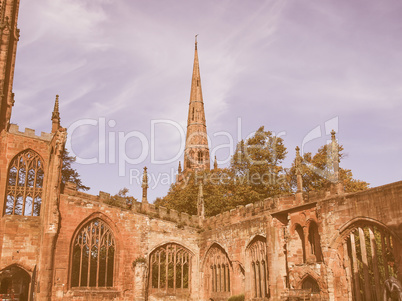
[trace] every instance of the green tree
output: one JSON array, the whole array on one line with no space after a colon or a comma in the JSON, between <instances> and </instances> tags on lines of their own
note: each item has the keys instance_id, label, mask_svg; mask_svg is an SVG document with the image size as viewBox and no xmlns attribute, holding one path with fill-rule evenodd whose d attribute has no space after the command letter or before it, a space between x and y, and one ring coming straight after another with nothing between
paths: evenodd
<instances>
[{"instance_id":1,"label":"green tree","mask_svg":"<svg viewBox=\"0 0 402 301\"><path fill-rule=\"evenodd\" d=\"M212 216L231 209L239 205L244 205L268 198L287 194L296 191L297 185L295 162L293 162L292 167L288 169L283 168L282 164L287 152L282 138L274 136L272 132L264 130L264 127L260 127L253 136L238 143L235 154L231 157L231 164L229 168L217 169L206 171L189 172L183 175L183 179L171 185L168 194L163 198L158 198L154 204L193 215L197 214L197 202L200 181L203 181L203 192L206 216ZM316 191L330 188L334 172L331 158L335 154L332 150L331 145L324 145L314 156L310 153L303 154L301 169L304 191ZM353 178L351 170L339 168L339 179L343 183L346 192L353 192L367 189L369 184ZM338 146L338 163L344 156L342 146Z\"/></svg>"},{"instance_id":2,"label":"green tree","mask_svg":"<svg viewBox=\"0 0 402 301\"><path fill-rule=\"evenodd\" d=\"M154 204L158 206L163 206L170 209L173 209L193 215L197 214L197 203L199 191L199 187L202 182L203 186L203 194L205 206L205 213L208 217L219 213L234 208L230 201L230 184L231 178L228 169L218 169L218 170L190 172L184 175L182 180L172 184L167 195L163 198L159 198L155 200Z\"/></svg>"},{"instance_id":3,"label":"green tree","mask_svg":"<svg viewBox=\"0 0 402 301\"><path fill-rule=\"evenodd\" d=\"M65 149L63 150L62 157L62 158L63 163L61 175L62 174L61 184L63 189L67 182L71 182L76 184L77 190L87 191L91 188L83 184L79 174L72 166L72 163L76 162L76 157L70 156L69 152Z\"/></svg>"},{"instance_id":4,"label":"green tree","mask_svg":"<svg viewBox=\"0 0 402 301\"><path fill-rule=\"evenodd\" d=\"M264 130L264 127L260 127L254 135L245 141L238 142L236 152L232 158L230 168L226 168L207 171L198 171L186 174L182 180L176 183L172 184L168 193L164 198L156 200L155 204L191 214L197 214L197 200L200 181L203 181L203 192L205 207L205 213L208 217L232 209L239 205L244 205L262 200L268 197L289 193L289 186L286 181L285 172L281 164L286 154L286 149L281 138L275 136L270 132Z\"/></svg>"},{"instance_id":5,"label":"green tree","mask_svg":"<svg viewBox=\"0 0 402 301\"><path fill-rule=\"evenodd\" d=\"M254 135L245 141L240 141L237 146L236 151L231 160L231 169L233 173L237 196L242 198L247 203L271 197L285 194L291 192L286 181L286 173L284 169L281 165L286 156L287 152L282 138L274 136L271 131L265 131L263 126L256 131Z\"/></svg>"},{"instance_id":6,"label":"green tree","mask_svg":"<svg viewBox=\"0 0 402 301\"><path fill-rule=\"evenodd\" d=\"M332 152L332 144L326 144L318 149L317 153L313 156L310 152L305 153L302 158L300 168L303 184L303 190L307 192L310 191L316 191L329 189L332 183L334 171L333 166L333 162L334 158L338 157L338 164L345 156L343 152L344 149L342 145L337 145L338 149L338 154L336 157ZM367 189L369 187L369 183L359 180L353 178L352 170L339 167L339 180L344 186L346 192L355 192ZM288 172L289 185L294 192L297 188L296 165L296 157L293 162L292 166Z\"/></svg>"}]
</instances>

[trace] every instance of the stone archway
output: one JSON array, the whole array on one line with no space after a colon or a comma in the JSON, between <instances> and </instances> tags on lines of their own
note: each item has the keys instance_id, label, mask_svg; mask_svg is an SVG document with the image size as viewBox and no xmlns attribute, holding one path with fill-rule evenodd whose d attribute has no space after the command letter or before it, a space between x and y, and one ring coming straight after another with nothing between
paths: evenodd
<instances>
[{"instance_id":1,"label":"stone archway","mask_svg":"<svg viewBox=\"0 0 402 301\"><path fill-rule=\"evenodd\" d=\"M400 280L402 279L402 254L401 256L402 244L400 238L393 233L388 227L374 220L368 219L357 219L344 226L338 238L334 241L332 250L337 250L337 252L329 262L334 275L334 294L335 300L344 300L345 296L350 299L361 301L371 300L378 301L382 300L382 291L385 283L388 279L393 278Z\"/></svg>"},{"instance_id":2,"label":"stone archway","mask_svg":"<svg viewBox=\"0 0 402 301\"><path fill-rule=\"evenodd\" d=\"M23 269L16 265L12 265L7 267L0 271L0 294L4 300L8 298L6 297L16 298L20 301L26 301L30 300L29 296L31 280L31 276Z\"/></svg>"}]
</instances>

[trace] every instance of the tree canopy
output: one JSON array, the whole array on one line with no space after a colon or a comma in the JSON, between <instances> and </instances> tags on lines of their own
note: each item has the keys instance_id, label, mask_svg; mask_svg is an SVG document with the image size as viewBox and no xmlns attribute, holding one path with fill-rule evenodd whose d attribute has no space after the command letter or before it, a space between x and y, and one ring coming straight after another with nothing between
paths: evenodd
<instances>
[{"instance_id":1,"label":"tree canopy","mask_svg":"<svg viewBox=\"0 0 402 301\"><path fill-rule=\"evenodd\" d=\"M62 177L61 184L63 188L67 182L71 182L76 184L77 190L87 191L91 188L83 184L79 174L72 166L72 163L74 163L76 159L76 158L72 156L71 157L69 153L65 148L62 154L62 158L63 164L61 175L62 173Z\"/></svg>"},{"instance_id":2,"label":"tree canopy","mask_svg":"<svg viewBox=\"0 0 402 301\"><path fill-rule=\"evenodd\" d=\"M234 154L231 159L231 165L227 168L189 172L182 175L182 180L172 184L168 193L164 198L158 198L154 204L190 214L197 214L197 198L200 184L202 181L206 216L212 216L231 209L239 205L244 205L269 198L288 194L296 192L297 185L295 160L290 168L284 168L282 164L287 152L283 139L260 127L251 137L238 143ZM301 159L300 169L303 181L303 191L316 191L330 188L333 172L331 144L319 148L316 154L305 153ZM350 169L339 168L339 180L343 183L346 192L353 192L367 189L369 184L363 181L354 179ZM344 156L343 147L336 144L338 148L337 158L339 163Z\"/></svg>"}]
</instances>

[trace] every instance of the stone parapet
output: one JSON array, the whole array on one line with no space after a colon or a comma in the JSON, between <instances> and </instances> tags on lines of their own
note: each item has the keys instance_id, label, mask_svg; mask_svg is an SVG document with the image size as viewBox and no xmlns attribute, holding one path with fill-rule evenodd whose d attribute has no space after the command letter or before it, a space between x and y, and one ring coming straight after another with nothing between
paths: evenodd
<instances>
[{"instance_id":1,"label":"stone parapet","mask_svg":"<svg viewBox=\"0 0 402 301\"><path fill-rule=\"evenodd\" d=\"M49 133L41 132L41 134L40 136L36 135L35 131L34 129L26 128L25 128L24 132L20 132L19 130L19 126L15 124L10 124L9 130L8 131L9 133L23 136L33 138L47 141L51 141L52 137L53 139L53 134Z\"/></svg>"}]
</instances>

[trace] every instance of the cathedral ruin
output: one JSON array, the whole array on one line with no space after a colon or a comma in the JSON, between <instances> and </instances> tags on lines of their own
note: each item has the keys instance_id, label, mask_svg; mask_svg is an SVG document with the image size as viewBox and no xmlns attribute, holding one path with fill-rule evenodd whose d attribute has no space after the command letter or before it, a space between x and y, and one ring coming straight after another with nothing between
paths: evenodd
<instances>
[{"instance_id":1,"label":"cathedral ruin","mask_svg":"<svg viewBox=\"0 0 402 301\"><path fill-rule=\"evenodd\" d=\"M119 208L108 205L105 201L111 196L101 191L98 196L80 192L71 182L61 187L62 152L66 141L66 129L61 126L58 97L53 108L51 132L38 135L31 129L22 130L10 122L14 98L12 90L17 43L19 38L17 24L19 0L2 0L0 4L0 192L0 295L3 300L164 300L223 301L237 295L244 295L245 300L357 300L384 300L388 285L402 281L402 182L397 182L355 193L345 193L341 184L335 182L328 191L305 193L301 188L303 184L299 176L297 193L288 196L268 199L236 208L213 217L204 217L202 193L200 193L198 214L192 216L148 203L146 191L148 186L144 176L142 202L136 202L129 208ZM211 168L196 42L189 108L186 146L182 173ZM332 143L337 144L334 134Z\"/></svg>"}]
</instances>

